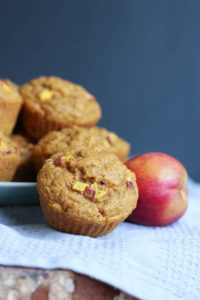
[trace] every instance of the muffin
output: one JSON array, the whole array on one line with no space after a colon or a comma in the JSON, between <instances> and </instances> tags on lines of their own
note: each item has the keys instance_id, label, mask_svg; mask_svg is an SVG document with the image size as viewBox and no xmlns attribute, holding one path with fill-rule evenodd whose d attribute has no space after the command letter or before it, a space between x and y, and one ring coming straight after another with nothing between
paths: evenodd
<instances>
[{"instance_id":1,"label":"muffin","mask_svg":"<svg viewBox=\"0 0 200 300\"><path fill-rule=\"evenodd\" d=\"M14 134L16 135L12 135L11 139L17 144L19 150L20 158L20 163L18 167L14 176L13 181L23 181L25 182L36 181L36 176L35 171L32 160L32 152L33 144L30 142L23 136L19 134Z\"/></svg>"},{"instance_id":2,"label":"muffin","mask_svg":"<svg viewBox=\"0 0 200 300\"><path fill-rule=\"evenodd\" d=\"M45 160L57 152L62 150L67 147L76 147L83 146L92 148L97 147L103 150L109 151L115 154L124 162L127 158L130 151L130 147L129 143L122 139L112 132L110 132L103 128L94 127L88 129L80 127L75 127L73 128L65 128L60 131L53 131L42 137L34 147L32 152L34 164L37 171L41 168Z\"/></svg>"},{"instance_id":3,"label":"muffin","mask_svg":"<svg viewBox=\"0 0 200 300\"><path fill-rule=\"evenodd\" d=\"M112 153L100 150L96 150L89 148L73 148L71 147L55 154L46 161L40 171L37 178L37 187L40 198L40 202L42 210L47 220L52 227L59 231L90 236L96 236L105 235L112 231L124 220L129 216L136 206L138 197L138 190L135 175Z\"/></svg>"},{"instance_id":4,"label":"muffin","mask_svg":"<svg viewBox=\"0 0 200 300\"><path fill-rule=\"evenodd\" d=\"M11 181L15 173L20 162L20 157L17 145L8 137L6 136L2 133L0 133L0 181Z\"/></svg>"},{"instance_id":5,"label":"muffin","mask_svg":"<svg viewBox=\"0 0 200 300\"><path fill-rule=\"evenodd\" d=\"M19 93L17 85L6 79L0 79L0 123L1 121L0 128L0 132L4 133L5 135L9 135L11 134L16 122L20 109L22 105L22 99Z\"/></svg>"},{"instance_id":6,"label":"muffin","mask_svg":"<svg viewBox=\"0 0 200 300\"><path fill-rule=\"evenodd\" d=\"M29 82L21 87L20 92L24 100L22 115L22 121L28 136L33 139L37 140L44 135L53 130L58 130L62 128L69 127L76 125L84 127L91 127L97 123L101 116L101 110L99 105L93 96L86 91L83 87L57 77L40 77Z\"/></svg>"}]
</instances>

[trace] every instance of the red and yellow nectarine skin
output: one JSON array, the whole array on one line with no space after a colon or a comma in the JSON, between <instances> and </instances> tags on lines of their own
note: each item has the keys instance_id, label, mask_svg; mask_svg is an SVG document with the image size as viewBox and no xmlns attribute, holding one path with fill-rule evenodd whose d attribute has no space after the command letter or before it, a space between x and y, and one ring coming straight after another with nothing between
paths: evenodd
<instances>
[{"instance_id":1,"label":"red and yellow nectarine skin","mask_svg":"<svg viewBox=\"0 0 200 300\"><path fill-rule=\"evenodd\" d=\"M187 190L188 175L183 165L178 160L171 156L163 153L155 152L141 154L130 159L126 162L126 166L136 174L137 183L139 190L139 197L137 207L128 218L127 220L131 222L143 225L158 226L162 226L170 224L176 221L183 215L186 210L188 205Z\"/></svg>"}]
</instances>

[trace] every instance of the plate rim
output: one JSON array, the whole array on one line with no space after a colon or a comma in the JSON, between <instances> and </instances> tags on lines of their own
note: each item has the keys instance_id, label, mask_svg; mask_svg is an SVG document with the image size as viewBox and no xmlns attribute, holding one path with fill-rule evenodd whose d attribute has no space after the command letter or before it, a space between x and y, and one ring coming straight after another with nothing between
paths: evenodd
<instances>
[{"instance_id":1,"label":"plate rim","mask_svg":"<svg viewBox=\"0 0 200 300\"><path fill-rule=\"evenodd\" d=\"M34 187L38 184L35 182L5 182L1 181L0 183L0 187Z\"/></svg>"}]
</instances>

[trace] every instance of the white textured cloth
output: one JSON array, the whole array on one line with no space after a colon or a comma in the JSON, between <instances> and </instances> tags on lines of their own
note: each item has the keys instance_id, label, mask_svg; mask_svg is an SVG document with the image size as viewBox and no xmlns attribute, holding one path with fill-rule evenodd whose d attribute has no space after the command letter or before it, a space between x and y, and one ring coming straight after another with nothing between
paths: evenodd
<instances>
[{"instance_id":1,"label":"white textured cloth","mask_svg":"<svg viewBox=\"0 0 200 300\"><path fill-rule=\"evenodd\" d=\"M155 227L155 228L140 226L124 222L112 233L104 237L94 238L79 236L58 232L50 228L45 221L39 207L0 207L0 265L14 265L32 267L70 269L93 277L110 284L128 293L141 299L168 300L179 299L200 300L200 185L190 182L189 189L189 207L185 215L177 222L172 225L163 228Z\"/></svg>"}]
</instances>

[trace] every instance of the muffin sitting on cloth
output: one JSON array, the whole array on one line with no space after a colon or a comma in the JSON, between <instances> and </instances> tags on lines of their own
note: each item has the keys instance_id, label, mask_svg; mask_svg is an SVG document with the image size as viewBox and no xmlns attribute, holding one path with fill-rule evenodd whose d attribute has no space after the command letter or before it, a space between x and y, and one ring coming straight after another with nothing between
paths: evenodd
<instances>
[{"instance_id":1,"label":"muffin sitting on cloth","mask_svg":"<svg viewBox=\"0 0 200 300\"><path fill-rule=\"evenodd\" d=\"M124 140L120 138L114 133L110 132L103 128L94 127L88 129L80 127L76 127L74 128L65 128L60 131L53 131L42 137L39 141L33 148L32 154L34 163L37 171L41 168L46 159L57 152L62 150L67 147L76 147L83 146L91 148L97 147L103 150L111 152L115 154L124 162L127 158L129 154L130 148L129 143Z\"/></svg>"},{"instance_id":2,"label":"muffin sitting on cloth","mask_svg":"<svg viewBox=\"0 0 200 300\"><path fill-rule=\"evenodd\" d=\"M112 231L123 221L127 218L136 206L138 197L138 191L135 176L115 155L109 152L98 150L83 148L69 148L57 153L47 160L44 164L38 175L37 182L37 186L40 198L41 207L46 218L51 226L60 231L91 236L98 236L107 234Z\"/></svg>"},{"instance_id":3,"label":"muffin sitting on cloth","mask_svg":"<svg viewBox=\"0 0 200 300\"><path fill-rule=\"evenodd\" d=\"M22 99L18 91L18 86L7 79L0 79L0 132L4 133L5 135L9 135L11 134L16 122L20 109L22 105Z\"/></svg>"},{"instance_id":4,"label":"muffin sitting on cloth","mask_svg":"<svg viewBox=\"0 0 200 300\"><path fill-rule=\"evenodd\" d=\"M11 181L20 163L20 159L19 150L16 144L8 137L1 133L0 134L0 181Z\"/></svg>"},{"instance_id":5,"label":"muffin sitting on cloth","mask_svg":"<svg viewBox=\"0 0 200 300\"><path fill-rule=\"evenodd\" d=\"M53 130L58 130L62 128L69 127L76 125L86 127L92 127L97 123L101 116L101 109L95 98L82 87L57 77L41 77L31 81L21 87L20 91L24 100L24 104L22 114L22 122L29 137L37 140L44 135Z\"/></svg>"}]
</instances>

